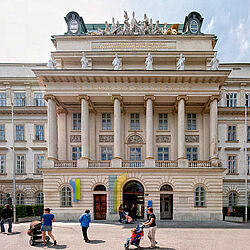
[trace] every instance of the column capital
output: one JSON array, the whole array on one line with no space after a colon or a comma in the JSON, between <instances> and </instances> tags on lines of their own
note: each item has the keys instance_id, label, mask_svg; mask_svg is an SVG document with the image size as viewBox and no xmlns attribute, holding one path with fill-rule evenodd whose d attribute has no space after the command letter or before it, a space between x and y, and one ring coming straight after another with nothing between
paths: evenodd
<instances>
[{"instance_id":1,"label":"column capital","mask_svg":"<svg viewBox=\"0 0 250 250\"><path fill-rule=\"evenodd\" d=\"M150 100L155 101L155 96L151 95L145 95L144 98L145 103L148 99L152 99Z\"/></svg>"},{"instance_id":2,"label":"column capital","mask_svg":"<svg viewBox=\"0 0 250 250\"><path fill-rule=\"evenodd\" d=\"M80 94L81 95L78 95L79 102L80 101L83 99L85 99L87 101L91 100L90 99L88 95L84 95Z\"/></svg>"},{"instance_id":3,"label":"column capital","mask_svg":"<svg viewBox=\"0 0 250 250\"><path fill-rule=\"evenodd\" d=\"M220 96L218 95L215 95L211 96L209 100L210 102L210 103L215 100L219 101L220 100Z\"/></svg>"},{"instance_id":4,"label":"column capital","mask_svg":"<svg viewBox=\"0 0 250 250\"><path fill-rule=\"evenodd\" d=\"M185 101L189 100L188 99L187 95L178 95L176 99L177 103L178 102L182 99Z\"/></svg>"},{"instance_id":5,"label":"column capital","mask_svg":"<svg viewBox=\"0 0 250 250\"><path fill-rule=\"evenodd\" d=\"M44 94L44 98L48 103L49 98L50 99L56 102L56 97L55 96L50 94L46 94L45 96Z\"/></svg>"},{"instance_id":6,"label":"column capital","mask_svg":"<svg viewBox=\"0 0 250 250\"><path fill-rule=\"evenodd\" d=\"M112 101L113 103L115 99L119 100L121 103L123 99L120 95L112 95Z\"/></svg>"}]
</instances>

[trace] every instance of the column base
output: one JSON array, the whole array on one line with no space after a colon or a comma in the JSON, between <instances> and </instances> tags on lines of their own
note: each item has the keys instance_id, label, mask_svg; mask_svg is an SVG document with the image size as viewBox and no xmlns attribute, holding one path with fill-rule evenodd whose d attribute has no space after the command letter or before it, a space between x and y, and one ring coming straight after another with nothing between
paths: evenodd
<instances>
[{"instance_id":1,"label":"column base","mask_svg":"<svg viewBox=\"0 0 250 250\"><path fill-rule=\"evenodd\" d=\"M146 158L145 161L145 167L148 168L155 168L155 160L152 158Z\"/></svg>"},{"instance_id":2,"label":"column base","mask_svg":"<svg viewBox=\"0 0 250 250\"><path fill-rule=\"evenodd\" d=\"M82 158L84 157L80 158L77 162L77 166L80 168L88 168L88 158Z\"/></svg>"},{"instance_id":3,"label":"column base","mask_svg":"<svg viewBox=\"0 0 250 250\"><path fill-rule=\"evenodd\" d=\"M116 158L118 157L114 158L111 160L111 167L114 168L121 168L122 166L122 159L120 158Z\"/></svg>"},{"instance_id":4,"label":"column base","mask_svg":"<svg viewBox=\"0 0 250 250\"><path fill-rule=\"evenodd\" d=\"M178 161L178 167L181 168L188 168L188 160L185 158L180 158L176 161Z\"/></svg>"}]
</instances>

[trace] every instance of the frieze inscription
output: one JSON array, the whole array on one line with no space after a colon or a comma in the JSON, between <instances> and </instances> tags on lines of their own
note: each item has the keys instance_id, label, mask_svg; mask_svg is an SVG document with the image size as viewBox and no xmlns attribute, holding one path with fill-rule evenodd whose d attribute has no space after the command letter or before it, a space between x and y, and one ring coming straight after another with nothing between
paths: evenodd
<instances>
[{"instance_id":1,"label":"frieze inscription","mask_svg":"<svg viewBox=\"0 0 250 250\"><path fill-rule=\"evenodd\" d=\"M171 135L157 135L156 138L156 143L171 143Z\"/></svg>"},{"instance_id":2,"label":"frieze inscription","mask_svg":"<svg viewBox=\"0 0 250 250\"><path fill-rule=\"evenodd\" d=\"M78 143L81 142L81 135L71 135L70 138L70 142L74 143Z\"/></svg>"},{"instance_id":3,"label":"frieze inscription","mask_svg":"<svg viewBox=\"0 0 250 250\"><path fill-rule=\"evenodd\" d=\"M199 135L186 135L185 138L185 142L188 143L199 143Z\"/></svg>"},{"instance_id":4,"label":"frieze inscription","mask_svg":"<svg viewBox=\"0 0 250 250\"><path fill-rule=\"evenodd\" d=\"M99 142L105 143L114 142L114 136L112 135L99 135Z\"/></svg>"}]
</instances>

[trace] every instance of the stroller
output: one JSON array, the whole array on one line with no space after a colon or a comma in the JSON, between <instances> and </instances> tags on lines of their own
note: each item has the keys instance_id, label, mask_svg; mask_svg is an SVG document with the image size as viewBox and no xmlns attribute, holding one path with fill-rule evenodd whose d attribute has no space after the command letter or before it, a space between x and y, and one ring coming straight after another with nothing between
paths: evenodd
<instances>
[{"instance_id":1,"label":"stroller","mask_svg":"<svg viewBox=\"0 0 250 250\"><path fill-rule=\"evenodd\" d=\"M30 223L30 228L28 229L27 234L31 237L29 241L29 243L32 247L33 245L34 247L35 243L41 243L42 241L42 234L41 230L42 222L38 221L34 221ZM49 236L46 236L46 241L49 242L50 238Z\"/></svg>"},{"instance_id":2,"label":"stroller","mask_svg":"<svg viewBox=\"0 0 250 250\"><path fill-rule=\"evenodd\" d=\"M137 246L135 247L140 248L140 241L143 236L144 236L144 232L143 230L144 226L139 224L138 224L136 228L136 235L124 244L124 246L125 250L129 249L129 246L132 245Z\"/></svg>"},{"instance_id":3,"label":"stroller","mask_svg":"<svg viewBox=\"0 0 250 250\"><path fill-rule=\"evenodd\" d=\"M125 212L124 215L124 222L127 224L132 222L133 220L128 214L128 212Z\"/></svg>"}]
</instances>

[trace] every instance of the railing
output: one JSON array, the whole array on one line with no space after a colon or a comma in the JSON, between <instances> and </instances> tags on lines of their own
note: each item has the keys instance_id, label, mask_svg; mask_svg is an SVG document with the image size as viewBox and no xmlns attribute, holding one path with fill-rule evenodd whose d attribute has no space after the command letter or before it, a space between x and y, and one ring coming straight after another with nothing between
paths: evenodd
<instances>
[{"instance_id":1,"label":"railing","mask_svg":"<svg viewBox=\"0 0 250 250\"><path fill-rule=\"evenodd\" d=\"M193 168L211 168L212 166L210 161L189 161L188 163L188 167Z\"/></svg>"},{"instance_id":2,"label":"railing","mask_svg":"<svg viewBox=\"0 0 250 250\"><path fill-rule=\"evenodd\" d=\"M111 161L97 160L89 160L88 165L89 168L102 168L111 167Z\"/></svg>"},{"instance_id":3,"label":"railing","mask_svg":"<svg viewBox=\"0 0 250 250\"><path fill-rule=\"evenodd\" d=\"M137 168L144 167L144 161L137 161L129 160L125 160L123 161L122 162L122 167L135 168Z\"/></svg>"},{"instance_id":4,"label":"railing","mask_svg":"<svg viewBox=\"0 0 250 250\"><path fill-rule=\"evenodd\" d=\"M155 167L164 168L170 168L168 167L172 168L176 168L178 166L177 161L170 160L166 161L162 161L156 160L155 163Z\"/></svg>"},{"instance_id":5,"label":"railing","mask_svg":"<svg viewBox=\"0 0 250 250\"><path fill-rule=\"evenodd\" d=\"M59 161L55 161L54 163L54 167L67 168L76 168L77 166L77 161L69 160L61 160Z\"/></svg>"}]
</instances>

